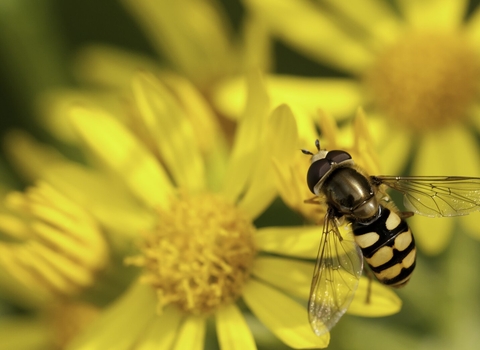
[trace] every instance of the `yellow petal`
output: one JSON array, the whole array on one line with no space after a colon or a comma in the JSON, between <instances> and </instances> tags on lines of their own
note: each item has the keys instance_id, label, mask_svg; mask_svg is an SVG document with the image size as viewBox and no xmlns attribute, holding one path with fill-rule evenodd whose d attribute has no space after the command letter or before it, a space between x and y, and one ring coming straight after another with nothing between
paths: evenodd
<instances>
[{"instance_id":1,"label":"yellow petal","mask_svg":"<svg viewBox=\"0 0 480 350\"><path fill-rule=\"evenodd\" d=\"M75 61L74 71L79 80L89 83L97 84L103 86L114 88L126 89L130 87L131 82L133 75L139 71L147 71L157 73L161 73L158 64L153 60L145 56L113 47L102 45L90 45L81 49L78 54Z\"/></svg>"},{"instance_id":2,"label":"yellow petal","mask_svg":"<svg viewBox=\"0 0 480 350\"><path fill-rule=\"evenodd\" d=\"M164 170L154 157L133 135L111 116L100 111L86 110L78 108L72 111L71 119L74 126L84 141L99 158L122 177L136 196L150 206L158 205L166 207L172 190L170 182Z\"/></svg>"},{"instance_id":3,"label":"yellow petal","mask_svg":"<svg viewBox=\"0 0 480 350\"><path fill-rule=\"evenodd\" d=\"M395 294L391 288L381 284L376 281L371 281L371 292L369 302L367 304L368 287L369 281L367 277L362 277L356 292L347 313L359 316L368 317L378 317L391 315L400 311L402 304L401 299Z\"/></svg>"},{"instance_id":4,"label":"yellow petal","mask_svg":"<svg viewBox=\"0 0 480 350\"><path fill-rule=\"evenodd\" d=\"M271 55L273 43L272 42L270 33L264 20L258 16L249 13L245 17L242 30L243 46L241 50L243 54L242 60L244 67L258 69L263 72L272 71L272 55Z\"/></svg>"},{"instance_id":5,"label":"yellow petal","mask_svg":"<svg viewBox=\"0 0 480 350\"><path fill-rule=\"evenodd\" d=\"M184 74L197 84L204 85L210 82L215 78L227 74L237 63L237 55L232 44L231 31L220 7L216 7L214 3L209 1L196 1L188 0L172 1L123 0L127 7L137 18L138 22L146 32L155 48Z\"/></svg>"},{"instance_id":6,"label":"yellow petal","mask_svg":"<svg viewBox=\"0 0 480 350\"><path fill-rule=\"evenodd\" d=\"M463 19L467 6L467 0L425 0L421 1L415 0L398 0L397 2L404 15L407 19L409 23L417 29L448 30L450 31L458 28Z\"/></svg>"},{"instance_id":7,"label":"yellow petal","mask_svg":"<svg viewBox=\"0 0 480 350\"><path fill-rule=\"evenodd\" d=\"M361 72L371 63L372 56L363 43L346 35L326 12L310 1L300 0L284 0L280 2L272 0L246 0L245 2L249 9L266 20L274 35L286 41L309 56L320 61L352 73Z\"/></svg>"},{"instance_id":8,"label":"yellow petal","mask_svg":"<svg viewBox=\"0 0 480 350\"><path fill-rule=\"evenodd\" d=\"M476 212L478 213L473 213L465 217L460 218L462 226L471 236L477 239L480 239L480 232L478 223L480 222L480 213Z\"/></svg>"},{"instance_id":9,"label":"yellow petal","mask_svg":"<svg viewBox=\"0 0 480 350\"><path fill-rule=\"evenodd\" d=\"M300 207L306 204L302 202L309 196L304 196L306 186L304 181L298 181L298 177L294 177L298 170L294 165L299 164L298 157L291 164L287 164L278 159L273 159L275 174L274 180L275 180L279 194L284 203L291 208L298 211ZM306 174L308 168L304 170Z\"/></svg>"},{"instance_id":10,"label":"yellow petal","mask_svg":"<svg viewBox=\"0 0 480 350\"><path fill-rule=\"evenodd\" d=\"M289 256L314 259L316 258L322 233L322 226L308 226L306 227L274 227L262 228L258 230L255 237L255 241L260 250L273 253Z\"/></svg>"},{"instance_id":11,"label":"yellow petal","mask_svg":"<svg viewBox=\"0 0 480 350\"><path fill-rule=\"evenodd\" d=\"M74 198L76 203L86 208L106 227L114 231L118 235L125 235L125 237L138 237L138 233L152 225L153 221L153 216L142 206L137 204L134 198L129 193L125 185L110 176L91 169L88 169L73 163L65 163L50 167L44 174L44 179L50 183L55 184L55 188L70 198ZM110 238L117 239L122 237L112 237Z\"/></svg>"},{"instance_id":12,"label":"yellow petal","mask_svg":"<svg viewBox=\"0 0 480 350\"><path fill-rule=\"evenodd\" d=\"M446 129L432 134L425 137L422 143L412 168L412 172L421 175L441 175L478 176L480 173L480 160L478 156L478 147L475 139L470 131L461 126ZM431 220L414 217L412 221L412 226L419 232L415 232L419 246L425 251L430 254L436 254L443 250L447 245L452 234L454 223L454 218L443 218ZM455 220L465 221L466 225L473 219L461 217ZM433 238L431 232L435 232Z\"/></svg>"},{"instance_id":13,"label":"yellow petal","mask_svg":"<svg viewBox=\"0 0 480 350\"><path fill-rule=\"evenodd\" d=\"M308 321L307 307L299 304L282 293L275 289L264 284L251 279L244 289L243 297L247 305L258 319L266 326L280 339L289 346L296 349L315 348L324 348L328 346L330 336L329 332L320 337L315 335Z\"/></svg>"},{"instance_id":14,"label":"yellow petal","mask_svg":"<svg viewBox=\"0 0 480 350\"><path fill-rule=\"evenodd\" d=\"M295 296L301 297L306 300L309 298L314 266L314 263L289 259L273 257L258 257L255 261L252 274L258 278Z\"/></svg>"},{"instance_id":15,"label":"yellow petal","mask_svg":"<svg viewBox=\"0 0 480 350\"><path fill-rule=\"evenodd\" d=\"M462 125L458 125L425 135L422 139L412 167L412 173L416 175L440 175L449 176L453 175L466 176L477 176L480 172L480 157L478 157L478 148L476 140L471 131Z\"/></svg>"},{"instance_id":16,"label":"yellow petal","mask_svg":"<svg viewBox=\"0 0 480 350\"><path fill-rule=\"evenodd\" d=\"M393 133L387 129L383 129L384 134L388 137L388 141L385 139L385 143L379 144L378 148L379 152L379 159L380 173L390 175L400 175L404 170L411 153L413 144L412 139L412 135L401 130L397 130Z\"/></svg>"},{"instance_id":17,"label":"yellow petal","mask_svg":"<svg viewBox=\"0 0 480 350\"><path fill-rule=\"evenodd\" d=\"M244 190L253 168L257 159L258 149L263 136L263 132L267 121L269 106L268 97L262 79L259 72L254 72L248 76L247 80L248 84L248 95L246 107L242 117L239 122L236 132L234 143L227 170L225 183L222 192L226 198L234 202Z\"/></svg>"},{"instance_id":18,"label":"yellow petal","mask_svg":"<svg viewBox=\"0 0 480 350\"><path fill-rule=\"evenodd\" d=\"M378 45L377 40L383 45L390 43L397 35L400 29L399 19L395 14L390 6L386 2L375 0L359 0L351 2L330 0L323 1L336 10L334 13L340 14L339 20L347 21L355 25L355 29L359 26L373 37L370 39L373 45Z\"/></svg>"},{"instance_id":19,"label":"yellow petal","mask_svg":"<svg viewBox=\"0 0 480 350\"><path fill-rule=\"evenodd\" d=\"M255 167L252 174L245 194L238 206L253 219L257 218L271 203L277 194L275 183L273 180L274 176L273 159L280 159L289 164L294 155L298 150L298 139L295 119L290 109L285 105L281 105L273 111L269 119L266 131L266 135L257 152L257 157ZM267 180L272 178L272 182Z\"/></svg>"},{"instance_id":20,"label":"yellow petal","mask_svg":"<svg viewBox=\"0 0 480 350\"><path fill-rule=\"evenodd\" d=\"M115 177L92 169L88 169L63 157L52 148L46 145L37 142L26 134L19 132L10 132L5 139L8 151L18 170L24 174L29 179L33 181L40 178L51 184L55 184L55 188L70 198L74 198L76 203L86 208L105 226L128 236L137 235L140 230L150 227L152 218L129 192L122 180Z\"/></svg>"},{"instance_id":21,"label":"yellow petal","mask_svg":"<svg viewBox=\"0 0 480 350\"><path fill-rule=\"evenodd\" d=\"M471 15L468 21L465 26L465 33L472 47L476 50L477 54L480 54L480 7L477 6L474 11ZM476 112L477 116L478 116L478 111ZM477 120L479 118L473 118Z\"/></svg>"},{"instance_id":22,"label":"yellow petal","mask_svg":"<svg viewBox=\"0 0 480 350\"><path fill-rule=\"evenodd\" d=\"M192 124L169 91L153 75L143 73L136 76L133 85L133 90L140 113L139 118L141 118L152 139L157 143L157 149L170 172L176 184L180 187L186 188L192 191L197 191L205 188L205 172L199 147L196 143Z\"/></svg>"},{"instance_id":23,"label":"yellow petal","mask_svg":"<svg viewBox=\"0 0 480 350\"><path fill-rule=\"evenodd\" d=\"M204 350L204 343L206 327L206 318L199 316L188 316L181 325L179 330L177 334L177 339L174 346L171 350L182 350L186 349L195 350Z\"/></svg>"},{"instance_id":24,"label":"yellow petal","mask_svg":"<svg viewBox=\"0 0 480 350\"><path fill-rule=\"evenodd\" d=\"M364 103L359 83L351 79L337 78L319 78L303 77L283 75L266 75L265 82L268 93L272 101L271 105L276 106L284 103L289 105L292 109L295 115L306 115L311 116L316 114L319 107L335 116L336 118L343 119L350 116L353 110ZM214 105L224 114L231 118L237 119L240 114L245 103L246 95L245 81L243 77L228 79L217 85L214 91L213 100Z\"/></svg>"},{"instance_id":25,"label":"yellow petal","mask_svg":"<svg viewBox=\"0 0 480 350\"><path fill-rule=\"evenodd\" d=\"M164 308L161 315L157 315L148 327L144 335L141 336L138 343L136 343L135 350L170 350L176 337L181 320L183 315L176 308Z\"/></svg>"},{"instance_id":26,"label":"yellow petal","mask_svg":"<svg viewBox=\"0 0 480 350\"><path fill-rule=\"evenodd\" d=\"M13 215L4 213L0 213L0 230L2 237L6 236L8 240L17 241L23 241L30 237L31 235L29 228L26 222L17 217Z\"/></svg>"},{"instance_id":27,"label":"yellow petal","mask_svg":"<svg viewBox=\"0 0 480 350\"><path fill-rule=\"evenodd\" d=\"M31 243L26 246L22 246L23 249L17 249L13 251L15 254L11 260L13 268L8 270L15 271L14 276L19 278L23 282L27 282L29 278L35 279L35 276L41 276L42 288L44 284L56 293L61 293L61 295L70 295L78 290L78 286L73 283L58 270L59 264L65 263L65 259L60 256L56 253L41 246L37 243ZM31 281L27 286L36 286L37 282ZM23 269L26 272L24 277Z\"/></svg>"},{"instance_id":28,"label":"yellow petal","mask_svg":"<svg viewBox=\"0 0 480 350\"><path fill-rule=\"evenodd\" d=\"M34 270L36 270L32 273L48 280L46 284L50 283L57 289L68 294L80 287L88 286L92 284L93 278L90 271L86 270L84 266L80 266L68 257L58 253L42 244L32 242L29 247Z\"/></svg>"},{"instance_id":29,"label":"yellow petal","mask_svg":"<svg viewBox=\"0 0 480 350\"><path fill-rule=\"evenodd\" d=\"M424 253L432 255L440 254L448 245L451 239L453 232L454 224L457 219L449 217L450 218L430 218L417 215L407 220L415 237L416 243L419 249Z\"/></svg>"},{"instance_id":30,"label":"yellow petal","mask_svg":"<svg viewBox=\"0 0 480 350\"><path fill-rule=\"evenodd\" d=\"M121 298L117 300L110 306L77 338L69 346L69 350L102 350L107 349L126 350L130 349L138 340L155 317L155 295L153 289L149 286L134 282L131 288L123 294Z\"/></svg>"},{"instance_id":31,"label":"yellow petal","mask_svg":"<svg viewBox=\"0 0 480 350\"><path fill-rule=\"evenodd\" d=\"M221 129L218 118L215 114L206 98L189 80L177 75L170 74L169 76L161 75L169 89L174 91L175 96L184 110L189 119L196 137L196 146L203 155L207 176L208 188L216 192L221 188L225 177L225 170L227 162L227 144L225 136Z\"/></svg>"},{"instance_id":32,"label":"yellow petal","mask_svg":"<svg viewBox=\"0 0 480 350\"><path fill-rule=\"evenodd\" d=\"M80 165L64 158L53 149L36 141L26 134L19 132L13 132L8 134L5 140L8 150L17 169L33 181L42 178L68 197L73 199L78 204L86 208L105 226L128 236L137 235L139 231L151 225L152 218L143 206L139 205L135 199L129 192L122 180L115 177Z\"/></svg>"},{"instance_id":33,"label":"yellow petal","mask_svg":"<svg viewBox=\"0 0 480 350\"><path fill-rule=\"evenodd\" d=\"M230 304L220 309L215 313L217 336L221 350L255 350L256 348L255 340L244 317L238 307L234 304Z\"/></svg>"},{"instance_id":34,"label":"yellow petal","mask_svg":"<svg viewBox=\"0 0 480 350\"><path fill-rule=\"evenodd\" d=\"M0 244L0 289L4 298L12 302L27 308L38 308L45 304L48 301L52 300L52 295L51 291L43 290L39 288L32 288L30 287L38 285L38 279L32 276L30 271L26 271L24 267L19 266L17 261L12 258L12 255L17 252L4 244ZM25 286L31 286L26 289Z\"/></svg>"},{"instance_id":35,"label":"yellow petal","mask_svg":"<svg viewBox=\"0 0 480 350\"><path fill-rule=\"evenodd\" d=\"M118 98L118 94L111 91L85 91L65 89L50 91L41 95L37 104L37 109L47 129L61 139L69 143L77 144L79 139L68 119L64 117L70 112L72 107L77 105L86 106L96 106L100 105L104 108L108 109L117 119L124 120L126 116L125 101Z\"/></svg>"},{"instance_id":36,"label":"yellow petal","mask_svg":"<svg viewBox=\"0 0 480 350\"><path fill-rule=\"evenodd\" d=\"M29 135L21 131L13 131L6 134L4 138L6 152L18 173L23 177L30 181L34 181L43 176L44 171L54 164L60 163L66 161L66 158L61 155L57 150L50 146L37 142Z\"/></svg>"},{"instance_id":37,"label":"yellow petal","mask_svg":"<svg viewBox=\"0 0 480 350\"><path fill-rule=\"evenodd\" d=\"M350 116L353 110L363 103L360 84L352 79L336 78L315 78L277 75L270 75L266 77L267 91L271 97L273 106L283 103L288 104L292 109L295 115L316 115L318 107L339 119L344 119ZM299 124L304 125L300 120Z\"/></svg>"}]
</instances>

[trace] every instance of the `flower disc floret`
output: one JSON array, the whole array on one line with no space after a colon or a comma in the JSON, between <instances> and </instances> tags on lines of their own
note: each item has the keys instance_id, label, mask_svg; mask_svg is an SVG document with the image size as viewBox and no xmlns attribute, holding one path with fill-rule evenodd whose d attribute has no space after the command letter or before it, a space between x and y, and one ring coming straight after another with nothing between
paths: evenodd
<instances>
[{"instance_id":1,"label":"flower disc floret","mask_svg":"<svg viewBox=\"0 0 480 350\"><path fill-rule=\"evenodd\" d=\"M193 314L209 314L221 306L232 302L240 296L244 285L249 277L256 251L253 239L254 227L249 219L233 205L212 194L196 195L181 194L167 210L158 209L158 228L146 234L142 247L143 255L128 259L126 262L147 268L142 280L156 289L160 309L169 304L173 304L183 311Z\"/></svg>"},{"instance_id":2,"label":"flower disc floret","mask_svg":"<svg viewBox=\"0 0 480 350\"><path fill-rule=\"evenodd\" d=\"M393 120L409 129L421 131L442 127L454 122L462 120L478 93L478 80L480 76L480 69L478 57L463 38L459 35L436 33L410 33L382 53L366 76L365 80L373 102Z\"/></svg>"}]
</instances>

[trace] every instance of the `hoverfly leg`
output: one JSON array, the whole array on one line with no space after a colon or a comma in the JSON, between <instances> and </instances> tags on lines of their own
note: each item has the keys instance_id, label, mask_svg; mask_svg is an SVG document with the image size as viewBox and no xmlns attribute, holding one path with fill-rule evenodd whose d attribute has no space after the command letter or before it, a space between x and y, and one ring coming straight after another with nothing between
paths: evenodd
<instances>
[{"instance_id":1,"label":"hoverfly leg","mask_svg":"<svg viewBox=\"0 0 480 350\"><path fill-rule=\"evenodd\" d=\"M406 219L411 217L414 216L414 212L408 211L404 211L402 212L398 212L399 217L402 219Z\"/></svg>"},{"instance_id":2,"label":"hoverfly leg","mask_svg":"<svg viewBox=\"0 0 480 350\"><path fill-rule=\"evenodd\" d=\"M366 301L365 299L366 304L370 304L370 297L372 292L373 274L369 267L368 263L365 260L365 266L364 270L365 274L368 279L367 292L366 297Z\"/></svg>"},{"instance_id":3,"label":"hoverfly leg","mask_svg":"<svg viewBox=\"0 0 480 350\"><path fill-rule=\"evenodd\" d=\"M304 203L309 204L321 204L324 202L320 202L319 198L316 196L314 197L313 197L309 199L304 200Z\"/></svg>"}]
</instances>

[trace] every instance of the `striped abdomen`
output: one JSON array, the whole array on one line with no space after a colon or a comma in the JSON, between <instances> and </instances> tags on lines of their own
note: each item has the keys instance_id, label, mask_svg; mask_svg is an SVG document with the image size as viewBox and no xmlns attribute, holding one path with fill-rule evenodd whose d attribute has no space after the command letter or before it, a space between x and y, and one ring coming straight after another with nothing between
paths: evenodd
<instances>
[{"instance_id":1,"label":"striped abdomen","mask_svg":"<svg viewBox=\"0 0 480 350\"><path fill-rule=\"evenodd\" d=\"M407 223L394 212L384 207L381 207L381 213L377 219L368 224L364 224L356 222L353 223L353 232L355 236L356 243L360 246L366 261L377 278L381 282L392 287L400 287L406 284L409 280L415 266L416 251L414 239Z\"/></svg>"}]
</instances>

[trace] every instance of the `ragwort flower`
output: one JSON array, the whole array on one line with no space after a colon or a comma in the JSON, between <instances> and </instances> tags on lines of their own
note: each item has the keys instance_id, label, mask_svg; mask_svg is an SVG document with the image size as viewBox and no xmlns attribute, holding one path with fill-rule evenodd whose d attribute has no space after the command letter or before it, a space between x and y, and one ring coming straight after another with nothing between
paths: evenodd
<instances>
[{"instance_id":1,"label":"ragwort flower","mask_svg":"<svg viewBox=\"0 0 480 350\"><path fill-rule=\"evenodd\" d=\"M78 142L65 117L66 110L79 101L100 104L119 119L125 118L125 108L118 96L128 100L131 79L139 70L157 73L165 83L180 76L192 83L208 99L214 86L221 80L254 69L268 69L270 65L269 41L264 25L249 17L242 21L240 30L235 32L223 6L215 0L182 0L173 2L144 0L135 1L123 0L124 7L137 21L151 45L154 52L153 57L100 43L82 47L75 58L74 73L81 85L80 89L62 89L50 91L39 98L38 109L43 122L54 135L69 143ZM230 96L234 101L237 96Z\"/></svg>"},{"instance_id":2,"label":"ragwort flower","mask_svg":"<svg viewBox=\"0 0 480 350\"><path fill-rule=\"evenodd\" d=\"M73 125L83 140L99 161L124 181L126 189L154 220L151 225L129 235L126 240L135 240L138 250L126 257L125 264L139 267L141 275L128 291L103 313L97 321L68 348L75 349L133 348L137 349L170 348L203 348L207 319L214 317L221 349L255 349L255 341L236 300L241 298L252 312L282 341L294 348L316 348L328 346L329 334L317 338L311 330L305 308L291 296L305 298L308 293L313 263L294 260L287 257L311 257L317 248L311 246L312 232L310 227L291 228L287 231L279 228L256 228L252 223L272 201L276 193L274 183L267 178L273 177L272 156L287 156L297 150L295 120L285 106L275 109L270 115L266 96L258 79L251 86L252 90L245 116L240 122L228 164L225 157L209 158L210 151L201 147L191 119L159 81L151 75L141 74L134 83L134 94L138 109L136 114L139 129L128 128L106 112L89 108L78 108L72 116ZM263 256L262 251L267 250L279 237L296 241L296 247L280 242L276 243L279 256ZM223 148L221 134L213 134L210 141ZM110 234L122 235L119 231Z\"/></svg>"},{"instance_id":3,"label":"ragwort flower","mask_svg":"<svg viewBox=\"0 0 480 350\"><path fill-rule=\"evenodd\" d=\"M371 118L372 131L380 154L382 172L395 175L406 169L407 162L413 158L409 172L415 175L455 175L478 176L480 172L480 160L473 132L480 130L478 103L480 96L479 84L480 72L480 11L478 7L467 17L467 1L434 0L425 2L399 0L394 2L395 8L385 1L375 0L363 0L352 3L337 1L268 1L246 0L245 4L255 14L265 20L274 36L286 42L311 58L342 72L342 77L306 79L273 76L267 83L278 99L311 112L311 104L304 103L306 96L317 95L316 103L339 118L347 116L355 106L363 105ZM416 216L411 220L420 245L430 252L439 252L447 243L456 219L432 220ZM471 233L478 232L475 225L479 218L475 214L459 220ZM430 239L430 234L422 233L436 231L435 240ZM286 85L293 92L286 96ZM220 95L232 93L224 90Z\"/></svg>"},{"instance_id":4,"label":"ragwort flower","mask_svg":"<svg viewBox=\"0 0 480 350\"><path fill-rule=\"evenodd\" d=\"M5 238L0 244L0 267L2 274L0 281L5 291L14 297L25 293L25 300L31 299L32 304L51 302L57 298L69 298L90 287L94 283L99 272L106 267L108 259L108 246L96 221L81 207L47 183L41 182L23 193L19 192L10 192L6 197L5 202L8 209L0 213L0 231Z\"/></svg>"},{"instance_id":5,"label":"ragwort flower","mask_svg":"<svg viewBox=\"0 0 480 350\"><path fill-rule=\"evenodd\" d=\"M294 118L286 106L279 106L270 115L265 92L258 78L250 84L251 91L244 117L240 121L229 161L221 157L207 163L208 155L197 144L191 121L178 105L168 105L166 91L153 76L143 75L135 81L134 89L140 120L154 137L154 148L145 147L144 140L106 113L90 109L77 111L73 117L75 127L91 151L115 173L123 178L129 191L154 218L153 225L143 228L137 238L138 252L127 257L124 263L141 268L141 276L126 293L102 314L83 335L71 344L71 349L116 347L129 348L202 348L208 318L214 317L221 349L255 349L255 341L236 301L241 298L254 315L285 343L293 348L324 347L328 346L329 334L316 337L308 325L306 308L294 299L308 299L313 262L298 259L315 259L318 241L318 227L277 227L255 228L253 221L270 204L276 193L271 158L289 158L299 149ZM370 305L365 305L367 282L362 280L357 299L352 305L353 312L361 315L376 316L397 312L400 305L398 298L385 288L374 284ZM212 132L209 138L221 148L221 135Z\"/></svg>"},{"instance_id":6,"label":"ragwort flower","mask_svg":"<svg viewBox=\"0 0 480 350\"><path fill-rule=\"evenodd\" d=\"M185 80L166 86L153 76L141 73L135 80L133 87L135 105L128 105L129 117L121 121L107 112L88 106L79 106L71 117L74 128L91 151L95 169L87 168L45 152L29 139L17 134L10 135L10 151L24 172L44 179L77 201L97 219L111 243L113 254L125 256L124 263L141 271L141 276L123 296L103 313L95 323L71 345L71 349L117 347L148 348L156 344L179 348L190 347L192 341L201 349L207 321L211 315L215 318L221 348L255 348L255 342L236 301L242 299L251 311L282 341L294 348L328 346L329 334L317 338L309 327L306 308L292 298L307 300L319 236L318 226L255 228L252 221L263 212L276 195L272 159L281 159L288 164L299 148L294 118L287 106L280 106L270 113L267 96L259 77L251 79L247 107L239 125L231 154L227 157L223 137L211 112L198 93ZM377 284L373 285L370 305L366 305L367 281L363 278L351 308L352 313L365 316L388 315L399 311L400 301L391 291ZM136 242L137 249L132 250L132 242Z\"/></svg>"}]
</instances>

